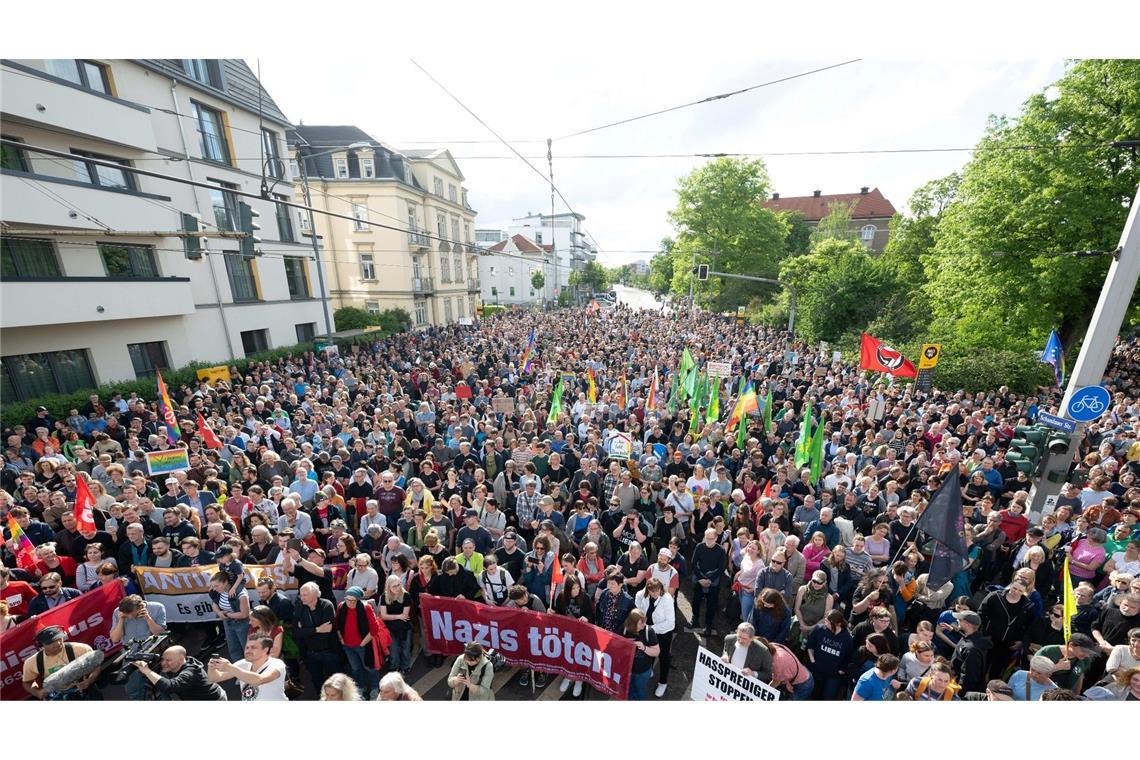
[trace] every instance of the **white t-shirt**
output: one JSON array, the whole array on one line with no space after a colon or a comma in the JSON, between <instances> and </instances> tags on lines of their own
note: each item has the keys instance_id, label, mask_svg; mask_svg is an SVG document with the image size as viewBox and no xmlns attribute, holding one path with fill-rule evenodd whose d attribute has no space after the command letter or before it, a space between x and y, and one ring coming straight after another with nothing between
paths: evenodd
<instances>
[{"instance_id":1,"label":"white t-shirt","mask_svg":"<svg viewBox=\"0 0 1140 760\"><path fill-rule=\"evenodd\" d=\"M730 659L730 663L737 668L742 670L745 666L748 652L748 648L737 643Z\"/></svg>"},{"instance_id":2,"label":"white t-shirt","mask_svg":"<svg viewBox=\"0 0 1140 760\"><path fill-rule=\"evenodd\" d=\"M254 668L248 660L243 659L234 663L237 668L265 675L271 672L276 672L280 675L271 682L257 686L238 681L242 701L289 701L284 690L287 670L284 662L279 659L270 657L260 669Z\"/></svg>"}]
</instances>

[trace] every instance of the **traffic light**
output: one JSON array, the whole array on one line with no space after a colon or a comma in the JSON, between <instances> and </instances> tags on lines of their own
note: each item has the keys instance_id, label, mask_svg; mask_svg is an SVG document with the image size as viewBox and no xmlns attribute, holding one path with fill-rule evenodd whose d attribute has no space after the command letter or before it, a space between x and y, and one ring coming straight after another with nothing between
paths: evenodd
<instances>
[{"instance_id":1,"label":"traffic light","mask_svg":"<svg viewBox=\"0 0 1140 760\"><path fill-rule=\"evenodd\" d=\"M1018 426L1014 432L1018 437L1011 439L1006 458L1027 475L1032 475L1038 468L1045 445L1047 430L1038 426Z\"/></svg>"},{"instance_id":2,"label":"traffic light","mask_svg":"<svg viewBox=\"0 0 1140 760\"><path fill-rule=\"evenodd\" d=\"M1064 481L1068 473L1071 462L1071 440L1069 435L1064 433L1056 433L1048 439L1047 448L1050 455L1064 456L1063 465L1046 473L1046 477L1050 482L1059 483Z\"/></svg>"},{"instance_id":3,"label":"traffic light","mask_svg":"<svg viewBox=\"0 0 1140 760\"><path fill-rule=\"evenodd\" d=\"M260 254L261 239L257 234L261 228L259 223L260 213L246 203L239 201L238 207L240 231L247 234L240 241L240 251L243 256L251 257Z\"/></svg>"},{"instance_id":4,"label":"traffic light","mask_svg":"<svg viewBox=\"0 0 1140 760\"><path fill-rule=\"evenodd\" d=\"M696 276L699 281L707 281L709 278L709 264L699 264L696 269Z\"/></svg>"}]
</instances>

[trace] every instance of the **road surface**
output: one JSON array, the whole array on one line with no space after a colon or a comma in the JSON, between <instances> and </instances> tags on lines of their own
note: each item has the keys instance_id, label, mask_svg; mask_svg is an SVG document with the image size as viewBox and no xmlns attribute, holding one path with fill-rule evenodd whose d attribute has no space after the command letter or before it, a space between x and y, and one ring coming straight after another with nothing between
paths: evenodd
<instances>
[{"instance_id":1,"label":"road surface","mask_svg":"<svg viewBox=\"0 0 1140 760\"><path fill-rule=\"evenodd\" d=\"M625 304L634 309L650 309L657 310L661 308L661 303L652 292L638 288L617 284L613 284L612 289L616 292L619 303Z\"/></svg>"}]
</instances>

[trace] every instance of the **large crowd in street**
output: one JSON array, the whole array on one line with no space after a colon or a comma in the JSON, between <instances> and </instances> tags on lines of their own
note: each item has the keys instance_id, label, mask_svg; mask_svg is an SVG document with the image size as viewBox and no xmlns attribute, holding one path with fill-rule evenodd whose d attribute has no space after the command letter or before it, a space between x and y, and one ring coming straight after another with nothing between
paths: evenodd
<instances>
[{"instance_id":1,"label":"large crowd in street","mask_svg":"<svg viewBox=\"0 0 1140 760\"><path fill-rule=\"evenodd\" d=\"M241 700L419 700L410 673L415 660L444 672L451 700L493 700L500 655L474 642L451 658L424 649L419 610L424 594L534 610L587 622L635 642L629 700L662 699L689 664L671 656L686 636L793 700L1140 700L1140 342L1120 340L1105 377L1114 404L1100 420L1086 426L1063 492L1045 515L1028 508L1033 474L1006 455L1019 427L1058 410L1060 388L968 393L945 388L921 393L913 384L861 371L778 330L708 314L694 316L622 307L600 310L512 311L476 322L385 336L368 345L250 365L226 381L169 388L180 435L173 437L155 397L98 397L55 418L45 407L21 425L5 426L0 511L5 540L0 576L0 631L110 583L125 586L109 636L129 650L154 636L168 636L161 659L123 664L129 699L221 700L236 687ZM960 487L968 555L953 578L937 587L929 583L932 546L917 524L932 495L948 480ZM209 622L177 623L140 588L134 567L175 568L214 564ZM98 699L103 688L97 672L59 693L44 689L44 678L90 650L58 627L36 633L38 654L23 662L23 689L36 699ZM701 372L712 362L728 363L716 410L687 401L677 369L686 349ZM562 676L521 668L516 681L581 699L590 687ZM796 448L805 413L824 430L821 464L797 466ZM151 477L143 453L186 446L190 468ZM727 425L741 387L753 388L761 406L743 419L744 435ZM79 529L73 512L80 478L94 498L94 528ZM245 567L278 565L293 594L265 575L247 588ZM34 563L20 562L12 524L34 545ZM1065 635L1065 559L1076 602ZM219 441L208 447L198 415ZM348 566L336 589L331 565Z\"/></svg>"}]
</instances>

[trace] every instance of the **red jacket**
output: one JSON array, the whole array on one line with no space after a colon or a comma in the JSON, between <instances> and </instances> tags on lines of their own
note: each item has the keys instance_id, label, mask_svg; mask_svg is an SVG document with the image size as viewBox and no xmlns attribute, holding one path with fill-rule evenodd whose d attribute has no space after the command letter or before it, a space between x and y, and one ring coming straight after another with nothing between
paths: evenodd
<instances>
[{"instance_id":1,"label":"red jacket","mask_svg":"<svg viewBox=\"0 0 1140 760\"><path fill-rule=\"evenodd\" d=\"M1015 516L1006 509L999 512L1001 516L1000 528L1006 535L1008 539L1007 543L1011 545L1021 540L1025 537L1029 524L1028 519L1023 515Z\"/></svg>"}]
</instances>

